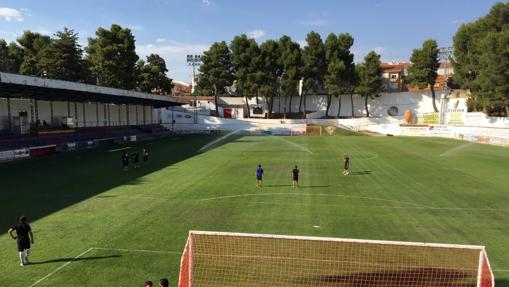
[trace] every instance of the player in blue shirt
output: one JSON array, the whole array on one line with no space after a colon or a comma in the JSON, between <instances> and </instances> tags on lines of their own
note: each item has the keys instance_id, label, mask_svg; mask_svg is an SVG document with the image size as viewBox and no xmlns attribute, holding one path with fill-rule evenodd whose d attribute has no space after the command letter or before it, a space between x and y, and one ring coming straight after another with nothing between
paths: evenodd
<instances>
[{"instance_id":1,"label":"player in blue shirt","mask_svg":"<svg viewBox=\"0 0 509 287\"><path fill-rule=\"evenodd\" d=\"M262 180L264 172L262 167L260 166L262 165L259 165L256 171L256 180L257 178L256 186L259 187L257 188L262 187Z\"/></svg>"}]
</instances>

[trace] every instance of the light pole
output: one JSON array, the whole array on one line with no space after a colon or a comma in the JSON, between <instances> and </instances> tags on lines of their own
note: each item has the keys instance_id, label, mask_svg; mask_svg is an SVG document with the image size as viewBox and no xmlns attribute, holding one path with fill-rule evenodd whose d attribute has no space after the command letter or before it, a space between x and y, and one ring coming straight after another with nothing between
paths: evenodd
<instances>
[{"instance_id":1,"label":"light pole","mask_svg":"<svg viewBox=\"0 0 509 287\"><path fill-rule=\"evenodd\" d=\"M449 46L447 47L440 47L438 56L440 61L445 61L444 78L444 85L446 92L446 98L449 94L448 79L448 64L450 59L452 59L454 50L453 47ZM440 124L445 124L445 120L447 105L447 101L442 95L441 100L440 120Z\"/></svg>"},{"instance_id":2,"label":"light pole","mask_svg":"<svg viewBox=\"0 0 509 287\"><path fill-rule=\"evenodd\" d=\"M194 118L194 123L196 124L198 123L197 102L196 96L194 93L196 76L195 73L196 67L200 65L201 63L201 55L188 55L186 56L187 60L187 64L188 66L192 66L193 70L193 76L191 84L191 92L193 93L194 111L195 109Z\"/></svg>"}]
</instances>

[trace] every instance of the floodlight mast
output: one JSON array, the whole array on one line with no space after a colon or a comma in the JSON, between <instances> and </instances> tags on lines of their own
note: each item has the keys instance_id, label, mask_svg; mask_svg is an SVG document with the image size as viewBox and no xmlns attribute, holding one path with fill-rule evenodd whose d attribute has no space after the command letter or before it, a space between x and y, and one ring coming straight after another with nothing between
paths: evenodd
<instances>
[{"instance_id":1,"label":"floodlight mast","mask_svg":"<svg viewBox=\"0 0 509 287\"><path fill-rule=\"evenodd\" d=\"M192 66L193 70L193 77L191 83L191 93L193 93L194 111L194 123L197 124L198 122L197 103L196 94L194 94L196 75L195 74L196 67L200 65L201 63L201 55L192 55L188 54L186 57L187 64L188 66Z\"/></svg>"},{"instance_id":2,"label":"floodlight mast","mask_svg":"<svg viewBox=\"0 0 509 287\"><path fill-rule=\"evenodd\" d=\"M445 63L444 74L444 81L445 79L444 85L446 92L447 96L449 95L448 78L448 66L449 60L453 59L454 53L453 55L454 49L451 45L446 47L440 47L438 56L440 61L444 61ZM441 101L440 120L440 124L445 124L445 114L447 106L447 104L445 100L442 95Z\"/></svg>"}]
</instances>

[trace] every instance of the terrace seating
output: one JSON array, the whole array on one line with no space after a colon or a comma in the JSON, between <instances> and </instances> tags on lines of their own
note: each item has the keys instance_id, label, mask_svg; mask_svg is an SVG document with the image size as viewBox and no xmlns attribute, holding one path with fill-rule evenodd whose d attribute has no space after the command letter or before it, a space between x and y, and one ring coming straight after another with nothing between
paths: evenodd
<instances>
[{"instance_id":1,"label":"terrace seating","mask_svg":"<svg viewBox=\"0 0 509 287\"><path fill-rule=\"evenodd\" d=\"M50 133L33 133L26 135L22 135L5 132L0 133L0 150L8 150L26 147L43 146L45 145L60 144L71 142L84 142L93 140L108 139L121 139L136 135L138 139L160 136L167 134L168 132L165 128L160 125L148 125L144 126L126 126L104 127L91 127L77 128L73 130L62 130L60 133L58 130L54 130Z\"/></svg>"}]
</instances>

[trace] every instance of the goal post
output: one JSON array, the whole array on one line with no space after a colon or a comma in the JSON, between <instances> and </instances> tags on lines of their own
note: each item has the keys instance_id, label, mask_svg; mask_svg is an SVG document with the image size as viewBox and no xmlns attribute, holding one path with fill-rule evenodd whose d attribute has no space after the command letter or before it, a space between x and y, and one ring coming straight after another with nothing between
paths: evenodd
<instances>
[{"instance_id":1,"label":"goal post","mask_svg":"<svg viewBox=\"0 0 509 287\"><path fill-rule=\"evenodd\" d=\"M179 287L204 286L372 286L402 287L407 286L465 286L494 287L494 278L484 246L440 244L331 238L238 233L190 231L181 262Z\"/></svg>"}]
</instances>

